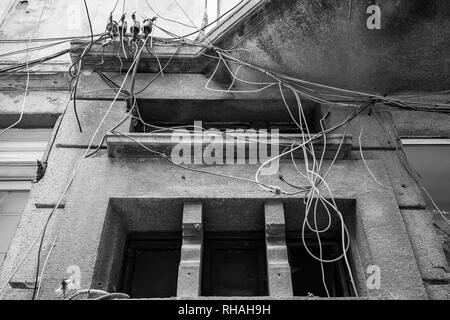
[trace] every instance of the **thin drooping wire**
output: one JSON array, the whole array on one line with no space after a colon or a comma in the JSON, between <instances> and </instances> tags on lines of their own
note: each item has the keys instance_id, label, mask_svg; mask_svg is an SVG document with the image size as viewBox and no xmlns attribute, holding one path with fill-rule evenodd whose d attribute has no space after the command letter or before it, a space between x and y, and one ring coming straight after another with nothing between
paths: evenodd
<instances>
[{"instance_id":1,"label":"thin drooping wire","mask_svg":"<svg viewBox=\"0 0 450 320\"><path fill-rule=\"evenodd\" d=\"M85 49L79 60L79 63L78 72L76 76L75 81L73 95L73 104L74 112L77 123L80 133L82 133L83 132L77 109L77 103L76 105L77 97L77 90L82 70L82 61L84 57L88 54L92 47L94 43L94 36L93 29L88 6L86 0L83 0L88 21L91 35L91 40L87 47Z\"/></svg>"},{"instance_id":2,"label":"thin drooping wire","mask_svg":"<svg viewBox=\"0 0 450 320\"><path fill-rule=\"evenodd\" d=\"M193 27L187 24L183 23L179 21L168 18L166 18L157 13L150 4L148 0L145 0L145 1L148 6L156 15L158 17L163 20L164 20L178 24L186 27L193 28Z\"/></svg>"},{"instance_id":3,"label":"thin drooping wire","mask_svg":"<svg viewBox=\"0 0 450 320\"><path fill-rule=\"evenodd\" d=\"M387 186L381 183L375 176L370 169L366 161L363 153L362 144L362 137L364 129L364 127L362 127L361 130L359 137L359 147L361 158L367 170L375 182L377 184L383 187L384 188L393 190L392 189L392 187Z\"/></svg>"},{"instance_id":4,"label":"thin drooping wire","mask_svg":"<svg viewBox=\"0 0 450 320\"><path fill-rule=\"evenodd\" d=\"M303 143L292 147L290 151L291 152L283 152L283 153L292 155L294 151L301 148L302 149L304 154L314 154L314 151L312 146L312 142L317 140L321 138L325 138L326 140L326 134L331 132L333 131L324 130L322 127L322 130L317 138L317 134L311 136L310 134L305 138L303 139ZM320 165L316 165L317 160L313 158L312 166L311 170L308 165L306 166L308 175L312 180L316 181L320 179L314 169L318 167L320 167ZM349 123L355 117L364 109L362 105L348 116L347 120L342 123L341 122L342 126ZM331 204L328 200L328 203L325 198L320 200L323 201L332 207L332 208L337 210L337 206L335 204ZM273 78L278 80L276 81L280 81L283 80L283 82L288 81L293 81L290 79L283 79L283 77L274 76L276 77ZM307 95L303 92L297 89L296 93L303 96ZM221 59L225 60L225 58L230 59L221 51L217 51L224 55ZM257 178L255 180L250 182L256 182L261 186L265 186L264 185L263 183L258 183ZM343 243L345 243L345 238L344 229L342 233L343 237ZM402 104L397 101L393 102L398 104L398 106L404 107ZM313 190L310 194L314 195L317 191L313 189ZM117 97L122 91L122 90L123 89L119 88ZM382 101L392 102L392 100L386 100L388 99ZM294 84L293 87L298 87L298 84ZM290 86L285 86L288 88L292 88L292 86L288 85ZM318 231L317 228L317 224L314 228ZM272 76L277 75L274 73L272 73ZM321 162L323 159L323 154L322 152L322 157ZM300 125L302 121L300 117ZM237 77L237 73L239 72L236 72L236 79ZM301 105L299 102L299 107L301 107ZM188 171L191 168L187 168ZM307 218L305 222L306 224L307 222ZM318 259L322 260L320 257ZM258 176L258 174L257 173L256 177ZM307 199L311 199L311 197ZM370 100L373 101L373 99ZM340 220L343 221L343 219ZM323 180L322 178L321 181ZM344 253L346 252L345 250Z\"/></svg>"},{"instance_id":5,"label":"thin drooping wire","mask_svg":"<svg viewBox=\"0 0 450 320\"><path fill-rule=\"evenodd\" d=\"M53 54L40 58L33 60L29 60L28 63L21 63L6 67L2 69L0 69L0 74L6 74L20 71L25 69L26 70L33 66L39 65L57 58L69 53L73 50L84 47L84 45L80 45L71 48L62 50Z\"/></svg>"}]
</instances>

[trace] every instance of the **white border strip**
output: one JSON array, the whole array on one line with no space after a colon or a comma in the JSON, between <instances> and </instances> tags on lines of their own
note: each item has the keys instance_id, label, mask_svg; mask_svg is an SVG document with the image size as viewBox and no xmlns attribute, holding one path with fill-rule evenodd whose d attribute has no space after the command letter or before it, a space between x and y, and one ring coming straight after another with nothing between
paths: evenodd
<instances>
[{"instance_id":1,"label":"white border strip","mask_svg":"<svg viewBox=\"0 0 450 320\"><path fill-rule=\"evenodd\" d=\"M2 8L0 12L0 28L1 28L8 14L10 13L13 6L16 1L14 0L9 0L9 2L5 4L2 4ZM8 0L4 0L6 1Z\"/></svg>"},{"instance_id":2,"label":"white border strip","mask_svg":"<svg viewBox=\"0 0 450 320\"><path fill-rule=\"evenodd\" d=\"M403 145L406 146L437 146L441 145L443 146L447 145L450 146L450 139L440 138L439 139L435 138L428 138L430 139L424 138L409 138L405 139L401 139Z\"/></svg>"}]
</instances>

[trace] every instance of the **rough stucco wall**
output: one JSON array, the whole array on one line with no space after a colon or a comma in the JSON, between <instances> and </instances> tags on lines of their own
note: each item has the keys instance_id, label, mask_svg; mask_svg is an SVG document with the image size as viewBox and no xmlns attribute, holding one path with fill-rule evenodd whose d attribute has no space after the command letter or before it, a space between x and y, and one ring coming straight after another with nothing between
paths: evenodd
<instances>
[{"instance_id":1,"label":"rough stucco wall","mask_svg":"<svg viewBox=\"0 0 450 320\"><path fill-rule=\"evenodd\" d=\"M9 12L0 31L0 38L5 39L27 38L35 31L34 37L61 37L85 35L90 35L90 30L83 1L63 0L46 0L46 6L38 30L34 30L44 4L45 0L28 1L28 5L20 6L16 2ZM167 17L183 23L184 25L161 19L158 20L158 25L177 34L185 34L191 32L193 28L188 19L174 1L150 1L149 2L154 10L163 17ZM109 16L115 5L116 1L87 0L87 3L93 27L94 34L104 32ZM125 2L125 11L129 25L131 25L131 14L136 11L137 21L143 22L143 16L152 17L156 15L144 0L130 0ZM196 25L201 26L204 10L204 0L177 0ZM113 15L115 20L119 20L123 9L123 0L118 3ZM155 30L154 36L168 36L159 30ZM2 0L2 4L10 0ZM3 10L0 9L0 16Z\"/></svg>"},{"instance_id":2,"label":"rough stucco wall","mask_svg":"<svg viewBox=\"0 0 450 320\"><path fill-rule=\"evenodd\" d=\"M392 93L408 91L436 91L448 89L450 82L450 58L448 54L450 47L450 2L445 0L394 0L353 0L353 10L349 15L350 1L334 0L273 0L264 10L260 17L264 23L258 27L258 17L245 29L238 30L234 37L224 41L223 46L230 47L233 43L248 50L254 55L253 62L261 66L309 80L343 87L385 93ZM382 15L382 30L367 30L366 21L370 15L366 13L368 6L375 3L381 7Z\"/></svg>"}]
</instances>

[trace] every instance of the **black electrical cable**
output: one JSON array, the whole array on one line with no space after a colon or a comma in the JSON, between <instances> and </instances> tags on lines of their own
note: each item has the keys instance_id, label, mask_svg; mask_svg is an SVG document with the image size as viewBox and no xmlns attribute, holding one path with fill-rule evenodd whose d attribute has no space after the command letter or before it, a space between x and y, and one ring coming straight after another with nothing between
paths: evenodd
<instances>
[{"instance_id":1,"label":"black electrical cable","mask_svg":"<svg viewBox=\"0 0 450 320\"><path fill-rule=\"evenodd\" d=\"M79 76L78 76L75 81L74 89L72 99L73 97L73 107L76 120L79 130L80 134L81 133L83 132L77 109L77 103L76 105L77 97L77 89L79 81Z\"/></svg>"},{"instance_id":2,"label":"black electrical cable","mask_svg":"<svg viewBox=\"0 0 450 320\"><path fill-rule=\"evenodd\" d=\"M95 72L100 76L101 80L105 82L109 87L113 89L117 92L120 88L120 86L115 82L99 70L92 70ZM123 90L119 93L122 95L127 96L125 97L130 97L130 92L125 89L121 89Z\"/></svg>"},{"instance_id":3,"label":"black electrical cable","mask_svg":"<svg viewBox=\"0 0 450 320\"><path fill-rule=\"evenodd\" d=\"M101 150L106 139L107 134L105 134L102 139L101 141L95 150L89 154L85 156L85 159L92 157L96 154ZM129 116L129 114L127 114L123 119L112 128L109 132L111 132L115 130L126 121ZM129 112L130 113L132 112L132 108Z\"/></svg>"},{"instance_id":4,"label":"black electrical cable","mask_svg":"<svg viewBox=\"0 0 450 320\"><path fill-rule=\"evenodd\" d=\"M104 33L96 40L92 43L93 42L89 42L87 46L84 44L81 45L74 48L69 49L69 51L71 51L79 49L84 47L83 53L73 62L69 68L69 75L74 78L75 77L78 75L78 72L74 72L73 70L75 66L76 65L84 58L91 49L93 44L95 44L102 40L106 37L106 34Z\"/></svg>"},{"instance_id":5,"label":"black electrical cable","mask_svg":"<svg viewBox=\"0 0 450 320\"><path fill-rule=\"evenodd\" d=\"M41 58L29 61L28 63L28 67L29 67L41 64L45 62L49 61L64 55L70 52L70 49L65 49L54 54ZM1 69L0 70L0 74L7 73L16 72L21 70L25 68L27 68L27 64L25 63L20 63L22 64L18 64Z\"/></svg>"},{"instance_id":6,"label":"black electrical cable","mask_svg":"<svg viewBox=\"0 0 450 320\"><path fill-rule=\"evenodd\" d=\"M86 0L83 0L89 25L91 36L91 41L78 60L80 65L77 76L76 77L75 84L75 88L73 94L73 105L75 117L79 128L80 133L84 132L83 131L82 128L77 109L76 101L77 99L77 90L81 73L82 71L82 60L90 51L91 50L94 43L94 36L93 29L88 6Z\"/></svg>"},{"instance_id":7,"label":"black electrical cable","mask_svg":"<svg viewBox=\"0 0 450 320\"><path fill-rule=\"evenodd\" d=\"M0 58L13 56L14 55L22 54L28 52L33 52L45 49L65 43L71 40L64 40L66 41L62 41L58 42L30 48L28 50L26 49L18 50L0 54Z\"/></svg>"},{"instance_id":8,"label":"black electrical cable","mask_svg":"<svg viewBox=\"0 0 450 320\"><path fill-rule=\"evenodd\" d=\"M279 174L279 179L283 182L285 183L291 187L300 190L307 191L311 189L313 187L309 186L297 186L292 183L291 183L285 179L283 175L280 172Z\"/></svg>"},{"instance_id":9,"label":"black electrical cable","mask_svg":"<svg viewBox=\"0 0 450 320\"><path fill-rule=\"evenodd\" d=\"M78 115L76 104L77 99L77 95L79 80L81 76L83 69L89 66L99 66L95 64L83 64L79 70L77 76L71 79L70 83L70 87L74 89L73 90L71 89L72 94L71 95L71 96L73 100L74 111L76 119L80 132L82 132L81 124ZM73 85L73 81L75 81L75 85Z\"/></svg>"},{"instance_id":10,"label":"black electrical cable","mask_svg":"<svg viewBox=\"0 0 450 320\"><path fill-rule=\"evenodd\" d=\"M116 0L116 2L112 11L111 12L111 16L115 11L119 2L119 0Z\"/></svg>"},{"instance_id":11,"label":"black electrical cable","mask_svg":"<svg viewBox=\"0 0 450 320\"><path fill-rule=\"evenodd\" d=\"M77 76L72 78L70 82L71 93L71 97L73 100L74 111L76 119L80 132L82 132L81 124L78 115L76 102L77 100L77 95L79 80L81 76L83 69L89 66L99 66L96 64L83 64L79 70ZM73 81L75 81L75 85L73 85ZM103 60L103 55L102 57L102 62ZM103 62L99 63L102 64Z\"/></svg>"}]
</instances>

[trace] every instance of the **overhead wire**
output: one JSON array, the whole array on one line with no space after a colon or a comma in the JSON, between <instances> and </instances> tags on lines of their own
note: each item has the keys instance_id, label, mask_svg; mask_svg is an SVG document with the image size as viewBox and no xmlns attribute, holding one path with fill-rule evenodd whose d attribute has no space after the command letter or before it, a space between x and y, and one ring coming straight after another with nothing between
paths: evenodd
<instances>
[{"instance_id":1,"label":"overhead wire","mask_svg":"<svg viewBox=\"0 0 450 320\"><path fill-rule=\"evenodd\" d=\"M384 188L392 190L392 187L387 186L381 183L375 176L370 169L366 161L363 153L362 144L362 137L364 129L364 127L362 127L361 130L359 137L359 147L361 158L369 173L375 182L377 184L383 187Z\"/></svg>"},{"instance_id":2,"label":"overhead wire","mask_svg":"<svg viewBox=\"0 0 450 320\"><path fill-rule=\"evenodd\" d=\"M32 39L31 43L38 42L42 42L63 41L70 41L79 40L87 38L91 38L91 35L87 35L85 36L80 36L60 37L39 38L36 38ZM30 41L28 39L24 40L25 39L0 39L0 43L26 43ZM103 34L96 34L93 36L97 37Z\"/></svg>"}]
</instances>

